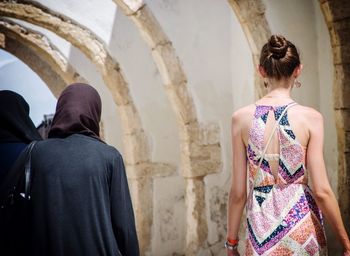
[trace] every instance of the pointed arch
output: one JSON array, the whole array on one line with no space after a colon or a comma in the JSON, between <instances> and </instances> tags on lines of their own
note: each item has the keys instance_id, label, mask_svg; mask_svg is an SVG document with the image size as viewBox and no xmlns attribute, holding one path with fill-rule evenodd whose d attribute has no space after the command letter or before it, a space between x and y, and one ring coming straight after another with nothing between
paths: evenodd
<instances>
[{"instance_id":1,"label":"pointed arch","mask_svg":"<svg viewBox=\"0 0 350 256\"><path fill-rule=\"evenodd\" d=\"M0 34L3 35L1 44L1 48L17 57L29 66L44 81L55 96L58 97L59 93L64 89L66 85L78 81L82 81L84 80L67 61L63 55L58 51L44 35L24 27L12 21L2 18L0 21Z\"/></svg>"}]
</instances>

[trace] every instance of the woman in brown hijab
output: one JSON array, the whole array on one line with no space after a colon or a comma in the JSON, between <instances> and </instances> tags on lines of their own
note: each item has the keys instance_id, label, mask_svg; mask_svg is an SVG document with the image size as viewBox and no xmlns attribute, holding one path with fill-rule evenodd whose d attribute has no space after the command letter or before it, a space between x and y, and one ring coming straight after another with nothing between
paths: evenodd
<instances>
[{"instance_id":1,"label":"woman in brown hijab","mask_svg":"<svg viewBox=\"0 0 350 256\"><path fill-rule=\"evenodd\" d=\"M101 114L101 100L97 92L93 87L83 84L74 84L67 87L59 97L56 110L48 140L37 143L32 154L32 165L33 175L31 195L32 205L32 216L31 255L40 256L63 256L132 255L139 255L139 250L132 205L122 157L116 149L103 143L99 136L99 125Z\"/></svg>"}]
</instances>

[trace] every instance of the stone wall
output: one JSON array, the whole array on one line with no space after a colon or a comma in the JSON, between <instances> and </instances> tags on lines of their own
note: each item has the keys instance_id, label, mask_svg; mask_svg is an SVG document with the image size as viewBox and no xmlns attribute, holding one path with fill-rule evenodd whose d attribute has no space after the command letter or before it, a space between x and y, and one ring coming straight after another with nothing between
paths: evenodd
<instances>
[{"instance_id":1,"label":"stone wall","mask_svg":"<svg viewBox=\"0 0 350 256\"><path fill-rule=\"evenodd\" d=\"M350 152L349 148L350 138L350 82L350 8L350 2L343 0L329 1L325 0L321 0L320 3L330 34L333 57L334 70L333 91L334 106L338 141L338 191L339 205L340 205L343 217L346 220L350 220ZM345 223L349 232L350 230L350 222L345 220Z\"/></svg>"}]
</instances>

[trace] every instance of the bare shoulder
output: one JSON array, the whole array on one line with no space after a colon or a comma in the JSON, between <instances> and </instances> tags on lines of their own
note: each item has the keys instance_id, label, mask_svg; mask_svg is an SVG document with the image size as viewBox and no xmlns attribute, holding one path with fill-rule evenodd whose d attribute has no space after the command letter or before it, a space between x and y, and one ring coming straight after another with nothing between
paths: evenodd
<instances>
[{"instance_id":1,"label":"bare shoulder","mask_svg":"<svg viewBox=\"0 0 350 256\"><path fill-rule=\"evenodd\" d=\"M315 109L311 107L301 105L297 105L294 107L296 111L297 111L301 114L305 115L305 117L313 119L321 119L323 118L321 113Z\"/></svg>"},{"instance_id":2,"label":"bare shoulder","mask_svg":"<svg viewBox=\"0 0 350 256\"><path fill-rule=\"evenodd\" d=\"M232 115L232 122L236 124L240 124L245 122L246 120L250 118L251 119L253 114L254 114L255 109L254 104L250 104L250 105L245 106L235 111Z\"/></svg>"},{"instance_id":3,"label":"bare shoulder","mask_svg":"<svg viewBox=\"0 0 350 256\"><path fill-rule=\"evenodd\" d=\"M241 108L235 111L232 115L232 130L233 134L240 134L241 137L246 145L247 145L248 136L248 132L250 128L253 117L255 111L255 107L254 103L249 105Z\"/></svg>"},{"instance_id":4,"label":"bare shoulder","mask_svg":"<svg viewBox=\"0 0 350 256\"><path fill-rule=\"evenodd\" d=\"M301 105L297 105L290 109L290 114L295 116L298 119L303 121L306 125L311 126L315 126L315 124L321 124L323 121L323 117L321 113L315 109L311 107Z\"/></svg>"}]
</instances>

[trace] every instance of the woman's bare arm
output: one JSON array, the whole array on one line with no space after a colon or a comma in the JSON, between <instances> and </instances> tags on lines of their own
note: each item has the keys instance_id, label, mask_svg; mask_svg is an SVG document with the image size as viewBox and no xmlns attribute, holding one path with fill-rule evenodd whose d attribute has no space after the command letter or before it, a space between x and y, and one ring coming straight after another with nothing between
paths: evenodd
<instances>
[{"instance_id":1,"label":"woman's bare arm","mask_svg":"<svg viewBox=\"0 0 350 256\"><path fill-rule=\"evenodd\" d=\"M307 151L307 166L313 185L314 195L317 203L324 215L326 219L330 224L336 235L344 247L346 251L350 253L350 243L341 216L339 207L335 196L330 186L326 171L323 155L323 143L324 137L323 118L321 114L313 110L310 114L309 123L310 121L310 138Z\"/></svg>"},{"instance_id":2,"label":"woman's bare arm","mask_svg":"<svg viewBox=\"0 0 350 256\"><path fill-rule=\"evenodd\" d=\"M232 161L233 159L232 166L233 166L231 180L231 187L229 193L228 205L227 224L228 222L227 236L232 239L238 239L238 235L239 231L241 218L244 207L246 202L247 196L247 164L246 151L244 143L242 137L242 119L241 121L238 113L234 113L232 117L232 126L231 130L232 138Z\"/></svg>"}]
</instances>

